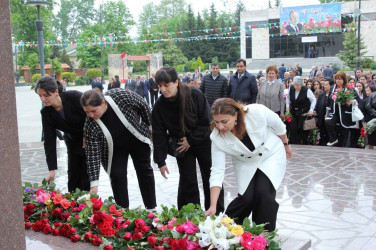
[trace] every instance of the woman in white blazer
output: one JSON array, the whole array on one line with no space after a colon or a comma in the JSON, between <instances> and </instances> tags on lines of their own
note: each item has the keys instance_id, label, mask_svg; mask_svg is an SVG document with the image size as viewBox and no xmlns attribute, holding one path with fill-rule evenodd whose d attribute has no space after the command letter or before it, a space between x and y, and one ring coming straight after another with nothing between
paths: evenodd
<instances>
[{"instance_id":1,"label":"woman in white blazer","mask_svg":"<svg viewBox=\"0 0 376 250\"><path fill-rule=\"evenodd\" d=\"M214 215L218 196L221 190L225 172L225 154L231 155L235 170L238 195L228 206L225 213L232 218L238 223L242 223L244 219L252 213L252 220L257 224L268 223L264 228L270 232L275 230L276 221L279 204L275 201L276 191L281 183L285 173L286 165L286 159L291 157L292 151L287 138L285 126L277 114L260 104L253 104L244 106L229 98L222 98L214 101L211 111L213 115L211 139L212 143L212 164L210 181L211 193L211 201L210 208L206 211L206 215Z\"/></svg>"}]
</instances>

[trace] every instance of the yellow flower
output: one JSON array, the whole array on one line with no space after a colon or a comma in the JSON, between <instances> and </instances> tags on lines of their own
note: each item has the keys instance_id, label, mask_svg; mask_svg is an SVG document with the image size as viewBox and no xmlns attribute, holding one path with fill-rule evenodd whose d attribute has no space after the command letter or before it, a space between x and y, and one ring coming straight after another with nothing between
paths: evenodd
<instances>
[{"instance_id":1,"label":"yellow flower","mask_svg":"<svg viewBox=\"0 0 376 250\"><path fill-rule=\"evenodd\" d=\"M48 207L49 211L50 210L53 208L53 204L49 204Z\"/></svg>"},{"instance_id":2,"label":"yellow flower","mask_svg":"<svg viewBox=\"0 0 376 250\"><path fill-rule=\"evenodd\" d=\"M49 199L45 201L44 204L46 205L50 205L52 201L50 200L52 199Z\"/></svg>"},{"instance_id":3,"label":"yellow flower","mask_svg":"<svg viewBox=\"0 0 376 250\"><path fill-rule=\"evenodd\" d=\"M236 226L231 230L232 234L234 234L236 236L241 236L244 232L243 228L241 227L243 226L238 225Z\"/></svg>"},{"instance_id":4,"label":"yellow flower","mask_svg":"<svg viewBox=\"0 0 376 250\"><path fill-rule=\"evenodd\" d=\"M227 226L231 224L233 221L230 217L225 217L227 218L224 218L220 221L223 223L227 225Z\"/></svg>"}]
</instances>

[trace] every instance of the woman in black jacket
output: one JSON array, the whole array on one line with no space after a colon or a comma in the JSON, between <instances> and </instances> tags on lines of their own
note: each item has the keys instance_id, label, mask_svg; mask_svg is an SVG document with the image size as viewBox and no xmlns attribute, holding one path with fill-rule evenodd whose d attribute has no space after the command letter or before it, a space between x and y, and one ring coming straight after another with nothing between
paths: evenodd
<instances>
[{"instance_id":1,"label":"woman in black jacket","mask_svg":"<svg viewBox=\"0 0 376 250\"><path fill-rule=\"evenodd\" d=\"M176 156L180 174L177 201L178 209L189 203L200 204L200 198L197 178L196 159L199 164L202 178L205 200L205 209L210 208L210 192L209 183L211 163L210 119L209 106L205 97L198 89L185 85L178 79L178 75L176 71L173 67L162 67L156 74L155 80L159 87L162 95L156 102L153 108L152 115L153 132L154 154L154 161L157 163L163 177L167 179L166 173L170 173L165 161L168 153L173 154ZM224 210L224 198L222 190L217 209L218 213ZM175 150L173 146L175 145L174 140L177 145L176 151L180 153L170 152Z\"/></svg>"},{"instance_id":2,"label":"woman in black jacket","mask_svg":"<svg viewBox=\"0 0 376 250\"><path fill-rule=\"evenodd\" d=\"M363 126L364 126L371 120L376 118L376 96L375 91L376 93L376 87L373 85L369 85L366 89L366 93L367 97L364 101L364 113ZM376 131L375 131L371 134L367 134L368 142L368 147L369 149L373 149L376 144Z\"/></svg>"},{"instance_id":3,"label":"woman in black jacket","mask_svg":"<svg viewBox=\"0 0 376 250\"><path fill-rule=\"evenodd\" d=\"M41 111L44 136L44 145L49 174L46 179L50 182L54 180L57 167L56 138L57 129L64 132L64 139L67 147L68 159L68 191L71 192L77 189L89 191L90 187L84 150L83 147L83 126L85 121L86 115L80 104L80 100L82 93L78 91L73 91L59 92L57 83L52 77L44 76L39 79L36 85L35 90L38 95L45 106Z\"/></svg>"}]
</instances>

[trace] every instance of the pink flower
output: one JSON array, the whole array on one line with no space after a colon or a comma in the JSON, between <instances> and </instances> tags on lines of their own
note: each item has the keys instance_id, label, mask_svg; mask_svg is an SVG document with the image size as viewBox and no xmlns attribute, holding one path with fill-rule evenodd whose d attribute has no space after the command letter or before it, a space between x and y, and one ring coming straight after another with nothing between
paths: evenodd
<instances>
[{"instance_id":1,"label":"pink flower","mask_svg":"<svg viewBox=\"0 0 376 250\"><path fill-rule=\"evenodd\" d=\"M39 188L36 192L37 197L38 196L46 192L41 188Z\"/></svg>"},{"instance_id":2,"label":"pink flower","mask_svg":"<svg viewBox=\"0 0 376 250\"><path fill-rule=\"evenodd\" d=\"M154 216L154 215L151 211L148 215L148 218L153 218Z\"/></svg>"},{"instance_id":3,"label":"pink flower","mask_svg":"<svg viewBox=\"0 0 376 250\"><path fill-rule=\"evenodd\" d=\"M178 220L174 217L171 219L172 220L168 222L168 226L171 227L173 227L174 223Z\"/></svg>"},{"instance_id":4,"label":"pink flower","mask_svg":"<svg viewBox=\"0 0 376 250\"><path fill-rule=\"evenodd\" d=\"M286 121L290 123L292 120L290 119L292 118L288 116L284 119L286 119Z\"/></svg>"},{"instance_id":5,"label":"pink flower","mask_svg":"<svg viewBox=\"0 0 376 250\"><path fill-rule=\"evenodd\" d=\"M157 223L158 221L159 223L160 219L156 217L156 218L153 219L153 221Z\"/></svg>"},{"instance_id":6,"label":"pink flower","mask_svg":"<svg viewBox=\"0 0 376 250\"><path fill-rule=\"evenodd\" d=\"M80 219L79 216L80 215L75 215L75 217L78 221Z\"/></svg>"},{"instance_id":7,"label":"pink flower","mask_svg":"<svg viewBox=\"0 0 376 250\"><path fill-rule=\"evenodd\" d=\"M78 208L81 212L86 206L87 208L87 204L80 204Z\"/></svg>"},{"instance_id":8,"label":"pink flower","mask_svg":"<svg viewBox=\"0 0 376 250\"><path fill-rule=\"evenodd\" d=\"M116 217L115 221L117 222L115 223L122 223L123 219L122 217Z\"/></svg>"},{"instance_id":9,"label":"pink flower","mask_svg":"<svg viewBox=\"0 0 376 250\"><path fill-rule=\"evenodd\" d=\"M189 235L191 235L199 231L198 227L190 221L189 221L181 226L183 227L185 233Z\"/></svg>"},{"instance_id":10,"label":"pink flower","mask_svg":"<svg viewBox=\"0 0 376 250\"><path fill-rule=\"evenodd\" d=\"M163 230L163 226L158 226L157 229L161 231Z\"/></svg>"},{"instance_id":11,"label":"pink flower","mask_svg":"<svg viewBox=\"0 0 376 250\"><path fill-rule=\"evenodd\" d=\"M348 84L348 89L350 89L350 90L355 88L355 85L354 84L350 84L349 86Z\"/></svg>"},{"instance_id":12,"label":"pink flower","mask_svg":"<svg viewBox=\"0 0 376 250\"><path fill-rule=\"evenodd\" d=\"M254 250L261 250L265 249L267 242L265 238L261 235L257 235L259 236L255 236L253 241L252 242L252 246Z\"/></svg>"},{"instance_id":13,"label":"pink flower","mask_svg":"<svg viewBox=\"0 0 376 250\"><path fill-rule=\"evenodd\" d=\"M91 224L94 224L94 214L92 214L89 220Z\"/></svg>"},{"instance_id":14,"label":"pink flower","mask_svg":"<svg viewBox=\"0 0 376 250\"><path fill-rule=\"evenodd\" d=\"M334 100L334 102L337 98L337 96L333 94L332 96L332 100Z\"/></svg>"},{"instance_id":15,"label":"pink flower","mask_svg":"<svg viewBox=\"0 0 376 250\"><path fill-rule=\"evenodd\" d=\"M36 201L40 203L44 203L46 201L50 199L50 195L47 193L39 193L41 194L37 196Z\"/></svg>"},{"instance_id":16,"label":"pink flower","mask_svg":"<svg viewBox=\"0 0 376 250\"><path fill-rule=\"evenodd\" d=\"M196 242L192 242L187 239L188 237L185 238L187 244L187 248L186 249L188 250L199 249L200 247L198 243L199 242L194 241Z\"/></svg>"}]
</instances>

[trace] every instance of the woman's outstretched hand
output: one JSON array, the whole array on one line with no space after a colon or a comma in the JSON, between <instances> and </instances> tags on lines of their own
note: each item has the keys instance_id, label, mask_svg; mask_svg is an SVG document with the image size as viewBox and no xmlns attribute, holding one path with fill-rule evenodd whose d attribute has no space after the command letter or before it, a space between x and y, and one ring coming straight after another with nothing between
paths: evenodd
<instances>
[{"instance_id":1,"label":"woman's outstretched hand","mask_svg":"<svg viewBox=\"0 0 376 250\"><path fill-rule=\"evenodd\" d=\"M216 207L212 206L210 206L208 210L205 212L205 216L214 216L216 213Z\"/></svg>"}]
</instances>

